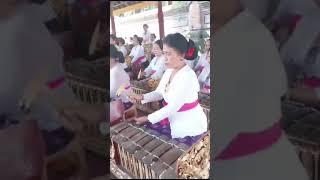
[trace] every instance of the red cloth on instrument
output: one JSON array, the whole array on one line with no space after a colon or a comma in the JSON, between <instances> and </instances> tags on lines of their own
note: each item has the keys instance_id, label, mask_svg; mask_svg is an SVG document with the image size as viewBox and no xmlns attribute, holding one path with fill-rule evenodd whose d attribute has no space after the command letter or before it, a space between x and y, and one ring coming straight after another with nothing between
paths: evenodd
<instances>
[{"instance_id":1,"label":"red cloth on instrument","mask_svg":"<svg viewBox=\"0 0 320 180\"><path fill-rule=\"evenodd\" d=\"M138 58L133 64L141 64L141 62L145 57L146 56L142 56Z\"/></svg>"}]
</instances>

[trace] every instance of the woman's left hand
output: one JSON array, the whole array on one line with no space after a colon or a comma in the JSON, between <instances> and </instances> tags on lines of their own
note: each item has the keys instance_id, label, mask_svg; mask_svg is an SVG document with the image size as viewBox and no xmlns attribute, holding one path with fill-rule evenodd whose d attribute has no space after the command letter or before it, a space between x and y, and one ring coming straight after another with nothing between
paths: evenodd
<instances>
[{"instance_id":1,"label":"woman's left hand","mask_svg":"<svg viewBox=\"0 0 320 180\"><path fill-rule=\"evenodd\" d=\"M19 101L19 104L20 108L25 109L29 109L33 103L38 98L43 94L45 93L47 89L44 81L38 79L34 79L33 81L32 79L25 89L23 95Z\"/></svg>"},{"instance_id":2,"label":"woman's left hand","mask_svg":"<svg viewBox=\"0 0 320 180\"><path fill-rule=\"evenodd\" d=\"M142 124L148 121L148 120L147 116L144 116L140 117L135 119L135 120L137 124Z\"/></svg>"},{"instance_id":3,"label":"woman's left hand","mask_svg":"<svg viewBox=\"0 0 320 180\"><path fill-rule=\"evenodd\" d=\"M304 86L299 86L292 89L289 89L288 93L289 97L298 101L299 101L310 104L319 103L319 99L316 94L316 92L312 89L308 87Z\"/></svg>"}]
</instances>

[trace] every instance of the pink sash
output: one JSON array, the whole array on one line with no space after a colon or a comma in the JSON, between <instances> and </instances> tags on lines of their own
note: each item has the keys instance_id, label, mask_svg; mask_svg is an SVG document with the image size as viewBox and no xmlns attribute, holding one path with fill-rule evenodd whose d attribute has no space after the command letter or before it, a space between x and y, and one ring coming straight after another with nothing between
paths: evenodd
<instances>
[{"instance_id":1,"label":"pink sash","mask_svg":"<svg viewBox=\"0 0 320 180\"><path fill-rule=\"evenodd\" d=\"M125 87L125 90L127 90L132 86L129 85Z\"/></svg>"},{"instance_id":2,"label":"pink sash","mask_svg":"<svg viewBox=\"0 0 320 180\"><path fill-rule=\"evenodd\" d=\"M308 77L304 79L304 84L309 87L312 88L316 88L320 87L320 79L316 77L312 76L313 77Z\"/></svg>"},{"instance_id":3,"label":"pink sash","mask_svg":"<svg viewBox=\"0 0 320 180\"><path fill-rule=\"evenodd\" d=\"M137 65L141 64L141 62L145 57L146 56L142 56L138 58L133 64Z\"/></svg>"},{"instance_id":4,"label":"pink sash","mask_svg":"<svg viewBox=\"0 0 320 180\"><path fill-rule=\"evenodd\" d=\"M182 112L190 110L194 108L199 104L199 100L197 98L197 100L191 103L185 103L178 111L178 112ZM162 120L161 121L160 123L162 126L167 125L169 124L169 120L170 119L166 118ZM168 104L168 103L164 101L163 102L163 106L169 105Z\"/></svg>"},{"instance_id":5,"label":"pink sash","mask_svg":"<svg viewBox=\"0 0 320 180\"><path fill-rule=\"evenodd\" d=\"M200 75L204 68L204 66L200 66L196 71L196 72L200 71L199 74Z\"/></svg>"},{"instance_id":6,"label":"pink sash","mask_svg":"<svg viewBox=\"0 0 320 180\"><path fill-rule=\"evenodd\" d=\"M282 135L282 130L280 124L280 122L276 122L273 126L259 132L247 133L239 133L229 144L215 159L216 160L229 160L234 159L251 154L257 153L258 152L269 148L275 143L279 140Z\"/></svg>"},{"instance_id":7,"label":"pink sash","mask_svg":"<svg viewBox=\"0 0 320 180\"><path fill-rule=\"evenodd\" d=\"M297 25L300 21L302 17L301 15L295 14L294 16L293 14L291 21L292 19L292 21L289 27L290 31L292 32L296 29Z\"/></svg>"},{"instance_id":8,"label":"pink sash","mask_svg":"<svg viewBox=\"0 0 320 180\"><path fill-rule=\"evenodd\" d=\"M55 80L49 81L45 84L51 89L55 89L59 87L64 84L65 80L65 77L61 77L59 78L58 78Z\"/></svg>"},{"instance_id":9,"label":"pink sash","mask_svg":"<svg viewBox=\"0 0 320 180\"><path fill-rule=\"evenodd\" d=\"M151 76L152 75L156 73L156 70L152 70L151 72Z\"/></svg>"}]
</instances>

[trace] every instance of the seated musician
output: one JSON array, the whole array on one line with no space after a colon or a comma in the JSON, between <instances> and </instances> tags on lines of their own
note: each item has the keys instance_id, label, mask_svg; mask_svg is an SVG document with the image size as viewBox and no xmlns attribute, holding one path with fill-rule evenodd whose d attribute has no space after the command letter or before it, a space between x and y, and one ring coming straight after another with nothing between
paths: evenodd
<instances>
[{"instance_id":1,"label":"seated musician","mask_svg":"<svg viewBox=\"0 0 320 180\"><path fill-rule=\"evenodd\" d=\"M151 43L155 43L156 37L157 36L153 33L151 34L150 35L150 41Z\"/></svg>"},{"instance_id":2,"label":"seated musician","mask_svg":"<svg viewBox=\"0 0 320 180\"><path fill-rule=\"evenodd\" d=\"M117 51L116 47L112 44L110 47L110 96L111 100L113 100L120 99L123 103L126 109L131 108L132 104L128 99L125 93L117 94L118 90L123 86L126 90L130 88L130 80L129 76L124 70L121 64L122 63L124 62L124 58L121 52Z\"/></svg>"},{"instance_id":3,"label":"seated musician","mask_svg":"<svg viewBox=\"0 0 320 180\"><path fill-rule=\"evenodd\" d=\"M142 75L143 75L148 78L155 79L160 79L162 76L165 70L165 58L162 51L163 49L163 45L161 40L158 40L154 42L152 51L155 55L155 56L151 61L148 67L144 70Z\"/></svg>"},{"instance_id":4,"label":"seated musician","mask_svg":"<svg viewBox=\"0 0 320 180\"><path fill-rule=\"evenodd\" d=\"M319 13L311 13L302 17L294 31L291 37L288 41L283 47L281 51L281 56L286 68L289 80L289 84L292 88L289 92L289 96L294 99L308 104L318 104L320 97L320 73L319 69L320 65L320 24L316 23L320 17Z\"/></svg>"},{"instance_id":5,"label":"seated musician","mask_svg":"<svg viewBox=\"0 0 320 180\"><path fill-rule=\"evenodd\" d=\"M205 52L202 54L201 54L197 63L194 68L194 70L198 76L200 74L206 65L207 63L207 55L210 50L210 39L207 39L205 45Z\"/></svg>"},{"instance_id":6,"label":"seated musician","mask_svg":"<svg viewBox=\"0 0 320 180\"><path fill-rule=\"evenodd\" d=\"M131 78L135 79L137 78L139 71L147 67L148 66L148 62L145 57L144 50L145 49L141 46L142 40L142 38L141 38L136 35L133 38L133 44L134 46L131 51L129 55L131 58L132 71L133 77Z\"/></svg>"},{"instance_id":7,"label":"seated musician","mask_svg":"<svg viewBox=\"0 0 320 180\"><path fill-rule=\"evenodd\" d=\"M201 90L195 73L185 62L184 56L188 49L188 42L181 34L177 33L175 34L170 34L165 37L163 41L163 48L166 59L165 60L165 64L167 68L156 90L152 92L142 95L132 94L128 96L135 101L141 101L141 103L147 103L164 99L164 107L159 110L152 113L147 116L143 116L136 119L137 123L146 123L146 125L178 140L191 144L195 143L201 136L201 135L207 131L207 118L198 100L198 92Z\"/></svg>"},{"instance_id":8,"label":"seated musician","mask_svg":"<svg viewBox=\"0 0 320 180\"><path fill-rule=\"evenodd\" d=\"M119 49L120 51L118 44L118 39L114 34L110 34L110 44L115 46L119 52Z\"/></svg>"},{"instance_id":9,"label":"seated musician","mask_svg":"<svg viewBox=\"0 0 320 180\"><path fill-rule=\"evenodd\" d=\"M282 129L279 121L282 115L281 110L281 97L286 91L286 78L274 40L264 25L254 16L242 7L239 0L217 0L215 4L215 18L214 25L215 29L214 46L215 66L214 70L215 80L214 95L215 110L214 114L215 118L214 125L215 138L213 146L215 150L211 153L211 158L214 162L210 169L213 173L213 179L237 179L241 177L248 180L293 179L297 180L308 179L304 169L301 164L294 150ZM283 170L284 167L290 169L290 172Z\"/></svg>"},{"instance_id":10,"label":"seated musician","mask_svg":"<svg viewBox=\"0 0 320 180\"><path fill-rule=\"evenodd\" d=\"M210 47L208 51L207 50L206 58L204 62L202 62L203 70L201 70L201 72L198 77L199 82L201 87L202 87L201 91L205 93L210 93Z\"/></svg>"},{"instance_id":11,"label":"seated musician","mask_svg":"<svg viewBox=\"0 0 320 180\"><path fill-rule=\"evenodd\" d=\"M120 37L121 38L118 38L119 45L119 49L122 53L125 58L127 55L127 50L125 46L125 40L124 39Z\"/></svg>"},{"instance_id":12,"label":"seated musician","mask_svg":"<svg viewBox=\"0 0 320 180\"><path fill-rule=\"evenodd\" d=\"M127 48L125 46L125 41L124 39L120 37L121 38L118 38L119 47L119 51L122 52L124 58L127 57ZM121 63L124 69L128 68L127 64L124 62L122 63Z\"/></svg>"},{"instance_id":13,"label":"seated musician","mask_svg":"<svg viewBox=\"0 0 320 180\"><path fill-rule=\"evenodd\" d=\"M141 47L142 40L141 38L135 35L133 38L133 44L134 46L131 51L129 55L129 57L130 55L132 59L131 62L133 64L143 64L147 61L146 60L144 53L144 50L142 46Z\"/></svg>"},{"instance_id":14,"label":"seated musician","mask_svg":"<svg viewBox=\"0 0 320 180\"><path fill-rule=\"evenodd\" d=\"M38 19L33 17L39 17L38 11L30 6L29 2L19 1L10 1L6 0L1 2L0 24L1 48L0 56L4 65L0 66L2 74L0 81L1 85L0 96L1 102L0 104L2 117L19 114L19 107L24 110L28 110L31 114L32 118L36 119L45 141L47 154L49 155L54 153L65 147L74 138L74 134L60 121L61 117L59 111L69 105L67 103L75 101L73 94L63 76L64 72L62 67L63 57L63 51L56 41L52 38L49 32ZM56 102L52 103L51 96L61 98L55 98Z\"/></svg>"},{"instance_id":15,"label":"seated musician","mask_svg":"<svg viewBox=\"0 0 320 180\"><path fill-rule=\"evenodd\" d=\"M294 30L300 18L310 13L315 13L319 11L318 7L317 6L317 0L309 0L305 1L293 0L281 0L278 5L277 9L270 21L268 25L274 34L274 35L279 47L281 47L288 39Z\"/></svg>"}]
</instances>

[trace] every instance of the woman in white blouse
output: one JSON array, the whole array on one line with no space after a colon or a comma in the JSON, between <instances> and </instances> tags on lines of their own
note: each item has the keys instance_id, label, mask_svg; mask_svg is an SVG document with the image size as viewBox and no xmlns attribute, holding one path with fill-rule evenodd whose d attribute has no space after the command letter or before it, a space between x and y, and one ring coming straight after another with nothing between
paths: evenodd
<instances>
[{"instance_id":1,"label":"woman in white blouse","mask_svg":"<svg viewBox=\"0 0 320 180\"><path fill-rule=\"evenodd\" d=\"M201 54L197 63L194 68L194 70L198 76L202 71L203 70L205 63L206 65L207 54L209 50L210 52L210 39L208 39L206 40L205 49L205 53Z\"/></svg>"},{"instance_id":2,"label":"woman in white blouse","mask_svg":"<svg viewBox=\"0 0 320 180\"><path fill-rule=\"evenodd\" d=\"M242 8L239 0L216 0L215 7L221 11L216 11L214 25L215 29L214 46L214 76L214 119L214 130L215 135L213 143L214 150L210 157L215 161L209 169L213 171L211 179L215 179L276 180L284 179L297 180L304 180L308 179L307 175L300 162L294 150L294 148L289 142L281 127L279 120L282 116L281 109L281 97L286 93L286 78L274 40L264 25L255 17L250 13Z\"/></svg>"},{"instance_id":3,"label":"woman in white blouse","mask_svg":"<svg viewBox=\"0 0 320 180\"><path fill-rule=\"evenodd\" d=\"M152 60L149 65L144 71L144 75L145 77L149 77L153 79L160 79L162 76L166 68L165 67L165 58L162 51L163 49L163 45L161 40L157 40L153 45L153 49L152 50L155 55L155 56Z\"/></svg>"},{"instance_id":4,"label":"woman in white blouse","mask_svg":"<svg viewBox=\"0 0 320 180\"><path fill-rule=\"evenodd\" d=\"M118 38L119 45L119 49L122 53L125 58L127 55L127 50L125 46L125 40L124 39L120 37L121 38Z\"/></svg>"},{"instance_id":5,"label":"woman in white blouse","mask_svg":"<svg viewBox=\"0 0 320 180\"><path fill-rule=\"evenodd\" d=\"M198 77L199 82L202 88L202 91L206 93L210 93L210 48L207 52L205 61L202 63L203 69L202 68L201 72Z\"/></svg>"},{"instance_id":6,"label":"woman in white blouse","mask_svg":"<svg viewBox=\"0 0 320 180\"><path fill-rule=\"evenodd\" d=\"M127 53L128 55L127 50L125 46L125 41L124 39L120 37L119 39L118 37L119 49L117 49L121 52L122 52L124 59L125 57L126 59ZM120 64L122 65L124 69L127 69L128 67L126 63L124 62Z\"/></svg>"},{"instance_id":7,"label":"woman in white blouse","mask_svg":"<svg viewBox=\"0 0 320 180\"><path fill-rule=\"evenodd\" d=\"M131 103L129 101L125 93L121 93L118 98L117 92L121 88L119 87L124 87L125 89L129 89L130 87L130 80L129 76L124 70L121 64L122 63L124 62L124 57L123 57L121 52L117 51L116 47L112 44L110 47L110 97L112 100L119 99L124 103L124 105L130 106Z\"/></svg>"},{"instance_id":8,"label":"woman in white blouse","mask_svg":"<svg viewBox=\"0 0 320 180\"><path fill-rule=\"evenodd\" d=\"M130 54L128 55L132 57L131 63L134 64L141 64L147 61L146 60L144 53L144 49L141 45L141 41L142 42L140 38L136 36L134 36L133 39L133 43L134 47L132 49Z\"/></svg>"},{"instance_id":9,"label":"woman in white blouse","mask_svg":"<svg viewBox=\"0 0 320 180\"><path fill-rule=\"evenodd\" d=\"M306 15L301 18L288 41L284 45L280 52L282 60L286 68L289 84L290 86L295 88L290 89L289 94L292 98L306 103L317 104L320 98L320 24L318 23L320 16L320 12L315 13L310 13Z\"/></svg>"},{"instance_id":10,"label":"woman in white blouse","mask_svg":"<svg viewBox=\"0 0 320 180\"><path fill-rule=\"evenodd\" d=\"M134 35L133 39L133 43L134 47L132 49L130 54L128 55L131 57L132 73L132 79L137 79L138 75L140 71L148 66L148 62L145 57L144 52L144 48L141 46L142 38L137 37L139 36Z\"/></svg>"},{"instance_id":11,"label":"woman in white blouse","mask_svg":"<svg viewBox=\"0 0 320 180\"><path fill-rule=\"evenodd\" d=\"M164 38L163 42L164 44L163 48L166 59L165 60L165 64L168 69L164 73L159 85L155 91L142 95L130 95L131 99L145 103L165 99L164 107L159 110L152 113L147 116L143 116L136 119L137 123L147 123L147 120L154 125L157 125L161 127L170 125L171 130L168 134L173 138L184 141L189 138L188 143L192 144L201 137L201 135L207 131L207 119L198 101L198 93L200 90L200 86L195 73L185 62L184 56L188 49L188 42L181 34L178 33L174 34L170 34Z\"/></svg>"}]
</instances>

